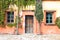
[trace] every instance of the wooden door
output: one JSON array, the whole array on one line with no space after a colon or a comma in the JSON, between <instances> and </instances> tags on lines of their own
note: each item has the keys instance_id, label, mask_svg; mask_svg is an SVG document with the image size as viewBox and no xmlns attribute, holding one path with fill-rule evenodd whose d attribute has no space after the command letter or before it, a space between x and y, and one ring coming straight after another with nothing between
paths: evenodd
<instances>
[{"instance_id":1,"label":"wooden door","mask_svg":"<svg viewBox=\"0 0 60 40\"><path fill-rule=\"evenodd\" d=\"M25 18L25 33L33 33L33 16L29 15L26 15Z\"/></svg>"}]
</instances>

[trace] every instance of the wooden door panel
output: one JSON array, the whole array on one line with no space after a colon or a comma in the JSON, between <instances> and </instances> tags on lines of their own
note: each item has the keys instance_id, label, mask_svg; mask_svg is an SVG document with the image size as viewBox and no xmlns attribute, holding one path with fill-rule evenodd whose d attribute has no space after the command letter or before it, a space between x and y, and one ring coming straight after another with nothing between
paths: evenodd
<instances>
[{"instance_id":1,"label":"wooden door panel","mask_svg":"<svg viewBox=\"0 0 60 40\"><path fill-rule=\"evenodd\" d=\"M25 16L25 25L26 23L25 28L25 33L33 33L33 16Z\"/></svg>"}]
</instances>

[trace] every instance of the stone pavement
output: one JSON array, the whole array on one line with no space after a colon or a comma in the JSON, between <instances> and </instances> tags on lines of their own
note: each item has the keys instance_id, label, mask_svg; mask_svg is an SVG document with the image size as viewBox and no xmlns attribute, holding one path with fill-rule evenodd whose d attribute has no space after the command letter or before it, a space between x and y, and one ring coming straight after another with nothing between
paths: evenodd
<instances>
[{"instance_id":1,"label":"stone pavement","mask_svg":"<svg viewBox=\"0 0 60 40\"><path fill-rule=\"evenodd\" d=\"M60 35L54 34L56 35L51 34L53 35L40 35L28 34L24 34L22 35L0 35L0 40L60 40Z\"/></svg>"}]
</instances>

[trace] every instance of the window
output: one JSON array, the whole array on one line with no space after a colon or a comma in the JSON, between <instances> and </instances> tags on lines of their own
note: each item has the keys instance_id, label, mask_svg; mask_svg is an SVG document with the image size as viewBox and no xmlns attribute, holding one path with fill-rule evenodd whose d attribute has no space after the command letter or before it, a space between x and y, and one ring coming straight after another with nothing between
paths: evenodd
<instances>
[{"instance_id":1,"label":"window","mask_svg":"<svg viewBox=\"0 0 60 40\"><path fill-rule=\"evenodd\" d=\"M13 23L14 21L14 12L7 12L7 23Z\"/></svg>"},{"instance_id":2,"label":"window","mask_svg":"<svg viewBox=\"0 0 60 40\"><path fill-rule=\"evenodd\" d=\"M51 24L52 22L52 12L46 12L46 23Z\"/></svg>"}]
</instances>

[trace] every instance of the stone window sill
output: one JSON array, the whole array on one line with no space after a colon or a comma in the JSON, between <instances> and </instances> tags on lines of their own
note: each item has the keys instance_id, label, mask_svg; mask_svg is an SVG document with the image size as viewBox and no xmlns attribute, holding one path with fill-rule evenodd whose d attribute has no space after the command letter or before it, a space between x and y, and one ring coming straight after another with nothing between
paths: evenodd
<instances>
[{"instance_id":1,"label":"stone window sill","mask_svg":"<svg viewBox=\"0 0 60 40\"><path fill-rule=\"evenodd\" d=\"M55 23L47 23L44 25L55 25Z\"/></svg>"}]
</instances>

